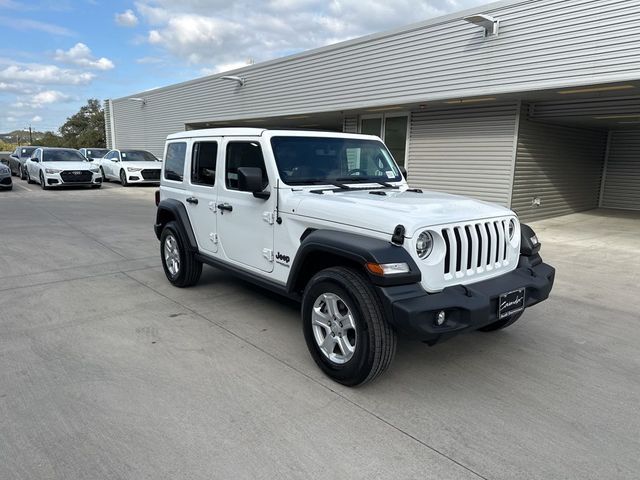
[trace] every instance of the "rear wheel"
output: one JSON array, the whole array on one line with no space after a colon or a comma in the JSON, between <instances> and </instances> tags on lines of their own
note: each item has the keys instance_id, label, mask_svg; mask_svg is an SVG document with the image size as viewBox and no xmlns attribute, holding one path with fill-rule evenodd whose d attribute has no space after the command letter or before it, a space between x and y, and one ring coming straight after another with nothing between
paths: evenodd
<instances>
[{"instance_id":1,"label":"rear wheel","mask_svg":"<svg viewBox=\"0 0 640 480\"><path fill-rule=\"evenodd\" d=\"M313 359L323 372L335 381L348 386L356 386L373 380L385 371L392 362L396 347L396 333L386 321L381 304L367 279L356 270L344 267L333 267L319 272L309 282L304 293L302 305L303 330L307 345Z\"/></svg>"},{"instance_id":2,"label":"rear wheel","mask_svg":"<svg viewBox=\"0 0 640 480\"><path fill-rule=\"evenodd\" d=\"M120 173L120 179L122 186L128 186L128 184L126 174L124 170L121 170Z\"/></svg>"},{"instance_id":3,"label":"rear wheel","mask_svg":"<svg viewBox=\"0 0 640 480\"><path fill-rule=\"evenodd\" d=\"M504 319L497 321L479 329L479 331L486 332L490 332L506 328L514 323L522 316L523 312L519 312Z\"/></svg>"},{"instance_id":4,"label":"rear wheel","mask_svg":"<svg viewBox=\"0 0 640 480\"><path fill-rule=\"evenodd\" d=\"M187 250L187 243L182 234L176 222L170 222L163 228L160 240L161 246L161 258L164 271L167 278L174 286L181 287L187 287L195 285L198 281L202 272L202 263L197 261L193 252Z\"/></svg>"}]
</instances>

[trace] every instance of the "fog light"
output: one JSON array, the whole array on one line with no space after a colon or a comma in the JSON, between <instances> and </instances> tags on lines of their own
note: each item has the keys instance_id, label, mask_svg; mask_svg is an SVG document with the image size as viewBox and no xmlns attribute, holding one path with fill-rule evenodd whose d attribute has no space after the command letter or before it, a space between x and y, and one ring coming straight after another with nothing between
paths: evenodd
<instances>
[{"instance_id":1,"label":"fog light","mask_svg":"<svg viewBox=\"0 0 640 480\"><path fill-rule=\"evenodd\" d=\"M437 315L436 320L436 324L439 326L443 325L446 319L446 315L445 311L440 311Z\"/></svg>"}]
</instances>

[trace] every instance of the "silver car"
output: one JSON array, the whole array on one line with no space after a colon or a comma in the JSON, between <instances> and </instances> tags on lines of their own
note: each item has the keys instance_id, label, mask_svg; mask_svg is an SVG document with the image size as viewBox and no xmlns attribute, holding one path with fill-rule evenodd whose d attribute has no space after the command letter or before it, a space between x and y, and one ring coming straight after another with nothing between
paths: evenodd
<instances>
[{"instance_id":1,"label":"silver car","mask_svg":"<svg viewBox=\"0 0 640 480\"><path fill-rule=\"evenodd\" d=\"M4 164L0 162L0 190L11 190L13 186L11 172L10 168Z\"/></svg>"}]
</instances>

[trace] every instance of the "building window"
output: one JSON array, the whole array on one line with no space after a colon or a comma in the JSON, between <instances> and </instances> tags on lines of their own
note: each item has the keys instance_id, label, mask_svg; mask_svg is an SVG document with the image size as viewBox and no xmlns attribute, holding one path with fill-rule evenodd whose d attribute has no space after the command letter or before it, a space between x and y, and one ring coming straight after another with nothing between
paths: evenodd
<instances>
[{"instance_id":1,"label":"building window","mask_svg":"<svg viewBox=\"0 0 640 480\"><path fill-rule=\"evenodd\" d=\"M392 154L398 165L404 165L406 157L406 149L408 129L408 114L381 114L383 115L365 116L360 117L360 133L379 136L385 143Z\"/></svg>"},{"instance_id":2,"label":"building window","mask_svg":"<svg viewBox=\"0 0 640 480\"><path fill-rule=\"evenodd\" d=\"M186 142L175 142L167 145L167 149L164 161L164 178L168 180L181 181L183 180L186 151Z\"/></svg>"},{"instance_id":3,"label":"building window","mask_svg":"<svg viewBox=\"0 0 640 480\"><path fill-rule=\"evenodd\" d=\"M191 183L200 185L211 186L215 186L215 177L218 146L217 142L198 142L193 144Z\"/></svg>"}]
</instances>

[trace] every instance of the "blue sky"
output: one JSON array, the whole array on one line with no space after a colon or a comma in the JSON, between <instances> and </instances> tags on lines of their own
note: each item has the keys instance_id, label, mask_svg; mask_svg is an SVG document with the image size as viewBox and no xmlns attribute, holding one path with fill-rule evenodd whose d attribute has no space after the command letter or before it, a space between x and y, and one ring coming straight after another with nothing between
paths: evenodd
<instances>
[{"instance_id":1,"label":"blue sky","mask_svg":"<svg viewBox=\"0 0 640 480\"><path fill-rule=\"evenodd\" d=\"M0 0L0 25L3 30L3 41L0 48L0 133L31 125L38 130L55 130L89 98L113 98L242 66L251 61L258 62L423 20L488 2L484 0L374 0L199 0L113 0Z\"/></svg>"}]
</instances>

